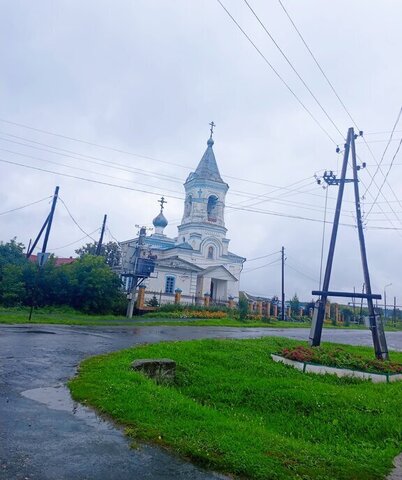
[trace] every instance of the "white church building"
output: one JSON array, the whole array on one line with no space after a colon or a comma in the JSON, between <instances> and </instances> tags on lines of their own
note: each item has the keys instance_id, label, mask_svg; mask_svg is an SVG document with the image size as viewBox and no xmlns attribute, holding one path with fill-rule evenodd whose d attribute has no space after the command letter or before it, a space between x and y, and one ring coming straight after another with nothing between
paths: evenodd
<instances>
[{"instance_id":1,"label":"white church building","mask_svg":"<svg viewBox=\"0 0 402 480\"><path fill-rule=\"evenodd\" d=\"M190 173L184 185L185 192L184 211L181 223L178 227L178 237L170 238L163 233L168 223L164 213L164 200L162 196L160 212L153 220L154 233L121 242L122 256L121 275L132 272L136 249L141 242L140 257L156 259L155 271L144 281L146 302L155 296L160 304L173 302L176 291L181 292L181 303L202 304L205 296L209 295L211 303L225 303L232 299L237 300L239 296L239 282L243 264L246 259L229 251L229 240L226 236L227 232L224 221L225 199L229 186L221 178L213 150L212 128L207 144L207 148L195 171ZM126 277L126 288L130 289L130 277Z\"/></svg>"}]
</instances>

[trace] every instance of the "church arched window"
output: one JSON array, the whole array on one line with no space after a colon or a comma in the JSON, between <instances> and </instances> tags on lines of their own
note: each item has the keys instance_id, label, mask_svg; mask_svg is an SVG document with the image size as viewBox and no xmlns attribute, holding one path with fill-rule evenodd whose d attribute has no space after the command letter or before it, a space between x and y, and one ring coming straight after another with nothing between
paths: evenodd
<instances>
[{"instance_id":1,"label":"church arched window","mask_svg":"<svg viewBox=\"0 0 402 480\"><path fill-rule=\"evenodd\" d=\"M185 215L188 216L191 214L192 204L192 196L191 194L187 196L185 203Z\"/></svg>"},{"instance_id":2,"label":"church arched window","mask_svg":"<svg viewBox=\"0 0 402 480\"><path fill-rule=\"evenodd\" d=\"M208 249L208 253L207 255L208 259L213 259L214 257L214 248L213 246L209 246Z\"/></svg>"},{"instance_id":3,"label":"church arched window","mask_svg":"<svg viewBox=\"0 0 402 480\"><path fill-rule=\"evenodd\" d=\"M208 199L207 209L207 213L208 221L216 222L217 220L217 209L218 199L215 195L211 195Z\"/></svg>"}]
</instances>

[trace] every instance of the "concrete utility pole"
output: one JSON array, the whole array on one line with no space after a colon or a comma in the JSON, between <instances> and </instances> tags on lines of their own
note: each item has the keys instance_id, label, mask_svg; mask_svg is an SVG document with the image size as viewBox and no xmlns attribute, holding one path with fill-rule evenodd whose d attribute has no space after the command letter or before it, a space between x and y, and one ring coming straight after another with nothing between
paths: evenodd
<instances>
[{"instance_id":1,"label":"concrete utility pole","mask_svg":"<svg viewBox=\"0 0 402 480\"><path fill-rule=\"evenodd\" d=\"M354 128L349 128L346 142L344 148L344 154L340 179L337 179L333 172L325 172L323 177L328 185L335 185L339 186L338 194L333 225L325 273L322 290L312 292L313 295L319 295L320 297L316 304L310 334L310 345L315 346L320 345L325 309L325 305L329 296L340 297L365 298L367 302L369 314L370 329L372 333L375 354L377 358L388 359L388 351L382 323L378 321L373 302L374 299L381 299L381 295L372 293L364 235L359 192L358 170L362 167L357 166L355 140L357 137L354 132ZM333 262L336 241L339 223L345 183L353 183L354 189L356 216L360 250L366 293L358 294L354 292L333 292L329 291L329 285ZM347 179L346 175L350 152L352 153L352 161L353 179Z\"/></svg>"},{"instance_id":2,"label":"concrete utility pole","mask_svg":"<svg viewBox=\"0 0 402 480\"><path fill-rule=\"evenodd\" d=\"M101 254L101 250L106 224L107 216L105 213L104 217L101 232L100 237L96 250L96 256L98 256Z\"/></svg>"},{"instance_id":3,"label":"concrete utility pole","mask_svg":"<svg viewBox=\"0 0 402 480\"><path fill-rule=\"evenodd\" d=\"M281 303L282 307L281 310L281 320L284 321L285 319L285 269L284 267L285 263L285 259L284 248L282 245L281 252L281 268L282 272L281 287Z\"/></svg>"},{"instance_id":4,"label":"concrete utility pole","mask_svg":"<svg viewBox=\"0 0 402 480\"><path fill-rule=\"evenodd\" d=\"M387 303L386 292L386 288L392 285L392 283L390 283L384 286L384 322L386 322L387 314Z\"/></svg>"},{"instance_id":5,"label":"concrete utility pole","mask_svg":"<svg viewBox=\"0 0 402 480\"><path fill-rule=\"evenodd\" d=\"M126 314L127 318L132 318L134 310L136 298L136 291L138 284L139 277L136 275L137 271L137 267L138 259L140 258L146 234L146 227L141 227L136 247L135 246L134 254L132 260L133 266L132 287L130 294L132 295L129 301Z\"/></svg>"}]
</instances>

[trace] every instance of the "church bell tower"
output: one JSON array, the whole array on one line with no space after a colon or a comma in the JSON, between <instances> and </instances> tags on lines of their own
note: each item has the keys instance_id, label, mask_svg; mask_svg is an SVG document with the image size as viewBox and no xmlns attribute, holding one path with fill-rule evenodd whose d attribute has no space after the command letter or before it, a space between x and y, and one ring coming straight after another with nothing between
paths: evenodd
<instances>
[{"instance_id":1,"label":"church bell tower","mask_svg":"<svg viewBox=\"0 0 402 480\"><path fill-rule=\"evenodd\" d=\"M213 149L214 142L213 135L214 122L211 121L210 136L207 142L207 148L195 171L191 172L184 184L185 192L184 212L181 224L178 228L179 235L178 242L188 242L194 250L206 250L209 257L213 248L215 257L226 253L228 241L225 237L227 231L224 220L225 197L229 187L221 178Z\"/></svg>"}]
</instances>

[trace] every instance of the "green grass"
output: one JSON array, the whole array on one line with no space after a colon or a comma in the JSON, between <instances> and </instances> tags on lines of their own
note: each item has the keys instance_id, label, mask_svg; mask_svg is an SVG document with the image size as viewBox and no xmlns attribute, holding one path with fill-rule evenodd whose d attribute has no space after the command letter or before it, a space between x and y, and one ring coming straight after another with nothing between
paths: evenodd
<instances>
[{"instance_id":1,"label":"green grass","mask_svg":"<svg viewBox=\"0 0 402 480\"><path fill-rule=\"evenodd\" d=\"M309 322L269 320L271 321L244 320L244 321L230 318L216 319L158 318L150 316L138 316L128 319L124 316L108 315L90 315L84 314L69 308L53 308L49 307L34 310L31 323L36 324L90 325L117 326L131 325L140 326L156 326L160 325L183 326L211 326L253 328L259 328L263 327L272 328L310 328ZM22 307L18 308L0 308L0 324L24 324L29 323L28 319L29 311L29 307ZM349 327L326 325L323 326L326 328L367 329L363 326L351 325ZM397 328L390 327L386 326L386 331L396 331L402 329L402 321Z\"/></svg>"},{"instance_id":2,"label":"green grass","mask_svg":"<svg viewBox=\"0 0 402 480\"><path fill-rule=\"evenodd\" d=\"M89 315L81 313L72 309L46 308L34 310L30 323L39 324L53 324L76 325L117 325L127 319L123 316L105 315ZM29 309L28 307L22 307L20 308L0 309L0 324L24 324L28 323Z\"/></svg>"},{"instance_id":3,"label":"green grass","mask_svg":"<svg viewBox=\"0 0 402 480\"><path fill-rule=\"evenodd\" d=\"M298 479L309 480L379 480L390 471L393 457L402 450L402 430L401 417L402 391L401 384L375 384L365 381L302 373L270 359L270 353L302 343L280 338L265 338L256 340L208 340L147 345L85 360L80 366L79 373L69 384L74 399L90 405L125 427L134 444L139 440L162 445L203 466L243 478L282 480ZM169 357L177 362L177 379L174 385L158 385L130 368L133 359ZM372 348L345 347L348 350L372 359ZM402 353L392 353L392 359L402 361Z\"/></svg>"}]
</instances>

